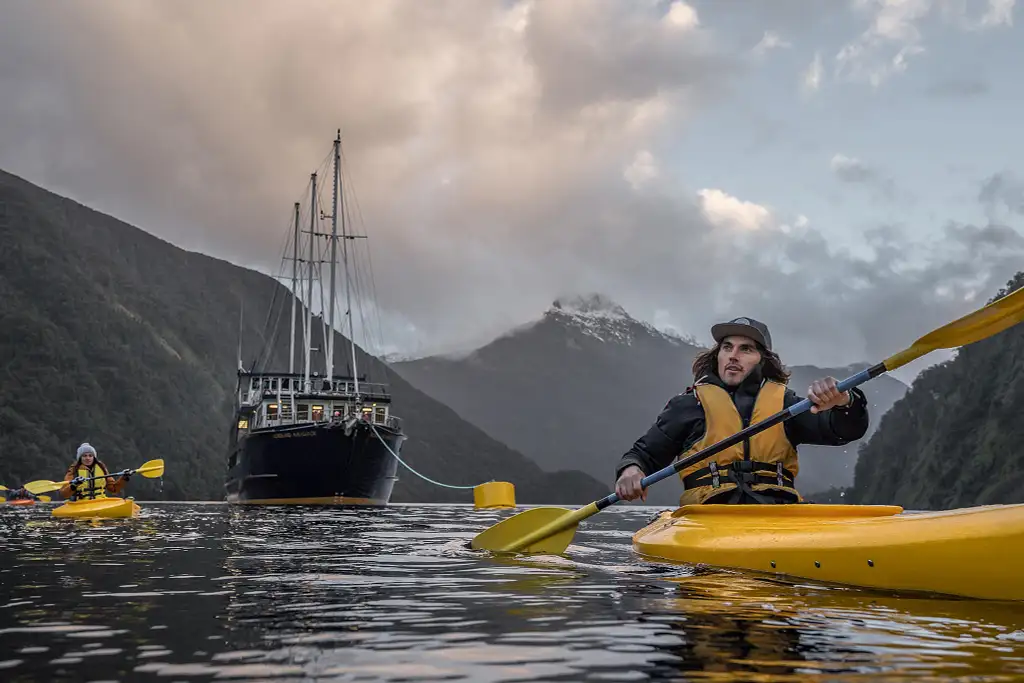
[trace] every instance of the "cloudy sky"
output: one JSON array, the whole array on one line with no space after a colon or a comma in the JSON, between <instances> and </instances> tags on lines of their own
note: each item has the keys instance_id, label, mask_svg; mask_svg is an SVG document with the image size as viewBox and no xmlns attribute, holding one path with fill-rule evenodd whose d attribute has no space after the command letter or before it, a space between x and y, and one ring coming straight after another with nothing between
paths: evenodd
<instances>
[{"instance_id":1,"label":"cloudy sky","mask_svg":"<svg viewBox=\"0 0 1024 683\"><path fill-rule=\"evenodd\" d=\"M292 210L339 128L371 254L386 346L411 353L465 347L537 316L559 295L599 290L637 316L708 341L707 327L718 319L748 314L768 322L786 363L840 364L884 358L934 327L981 306L1024 262L1024 144L1019 125L1024 88L1012 65L1024 63L1024 47L1015 0L674 0L374 0L64 1L0 0L0 167L141 227L176 244L276 274Z\"/></svg>"}]
</instances>

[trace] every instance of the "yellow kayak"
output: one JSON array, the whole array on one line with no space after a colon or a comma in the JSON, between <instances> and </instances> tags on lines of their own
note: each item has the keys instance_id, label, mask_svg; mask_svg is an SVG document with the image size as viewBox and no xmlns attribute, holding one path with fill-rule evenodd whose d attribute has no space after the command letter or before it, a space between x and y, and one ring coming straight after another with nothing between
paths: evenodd
<instances>
[{"instance_id":1,"label":"yellow kayak","mask_svg":"<svg viewBox=\"0 0 1024 683\"><path fill-rule=\"evenodd\" d=\"M74 501L69 501L57 507L52 511L52 515L56 517L95 518L124 518L137 516L141 508L135 503L133 498L107 497L101 497L94 499L82 499Z\"/></svg>"},{"instance_id":2,"label":"yellow kayak","mask_svg":"<svg viewBox=\"0 0 1024 683\"><path fill-rule=\"evenodd\" d=\"M664 513L633 536L633 548L642 556L652 559L756 571L868 588L931 592L975 598L1024 601L1024 504L984 506L946 511L908 513L898 506L796 504L792 505L708 505L689 505Z\"/></svg>"}]
</instances>

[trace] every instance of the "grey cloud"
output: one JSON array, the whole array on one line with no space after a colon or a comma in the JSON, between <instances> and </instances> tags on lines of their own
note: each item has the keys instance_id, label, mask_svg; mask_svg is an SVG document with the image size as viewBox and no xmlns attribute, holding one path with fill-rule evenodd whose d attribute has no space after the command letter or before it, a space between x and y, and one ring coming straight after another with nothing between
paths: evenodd
<instances>
[{"instance_id":1,"label":"grey cloud","mask_svg":"<svg viewBox=\"0 0 1024 683\"><path fill-rule=\"evenodd\" d=\"M1012 173L1007 171L1001 171L991 175L982 182L978 195L978 199L992 215L1003 209L1015 214L1024 215L1024 183Z\"/></svg>"},{"instance_id":2,"label":"grey cloud","mask_svg":"<svg viewBox=\"0 0 1024 683\"><path fill-rule=\"evenodd\" d=\"M893 201L897 195L895 183L892 179L885 176L876 168L856 158L849 157L843 154L835 154L830 162L830 168L838 179L844 182L854 184L862 184L872 188L885 198Z\"/></svg>"},{"instance_id":3,"label":"grey cloud","mask_svg":"<svg viewBox=\"0 0 1024 683\"><path fill-rule=\"evenodd\" d=\"M964 99L976 97L987 94L991 91L991 86L987 81L974 77L964 77L960 78L952 78L935 81L925 89L925 94L934 97L956 99Z\"/></svg>"},{"instance_id":4,"label":"grey cloud","mask_svg":"<svg viewBox=\"0 0 1024 683\"><path fill-rule=\"evenodd\" d=\"M697 32L664 24L668 4L577 0L530 4L419 0L320 3L225 0L216 4L93 1L86 3L8 3L0 32L0 165L184 246L276 273L294 201L305 199L308 174L324 161L338 125L364 223L355 229L370 236L376 295L386 318L385 344L426 352L479 342L538 315L559 293L597 291L608 294L636 315L652 320L660 311L702 340L710 323L739 311L770 321L788 362L841 363L888 354L921 332L965 312L996 290L1020 262L1020 247L1003 233L952 229L923 245L910 244L898 230L880 231L868 257L839 251L810 225L784 232L775 225L749 231L722 228L702 212L695 193L657 167L658 151L685 134L689 118L730 87L744 60L717 53L715 29L702 14ZM635 189L623 173L643 149L652 153L655 164Z\"/></svg>"}]
</instances>

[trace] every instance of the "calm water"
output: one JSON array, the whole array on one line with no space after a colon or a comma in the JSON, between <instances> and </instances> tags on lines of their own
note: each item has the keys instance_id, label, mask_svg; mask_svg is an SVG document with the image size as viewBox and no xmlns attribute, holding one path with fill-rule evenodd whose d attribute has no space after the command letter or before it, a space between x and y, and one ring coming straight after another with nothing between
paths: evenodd
<instances>
[{"instance_id":1,"label":"calm water","mask_svg":"<svg viewBox=\"0 0 1024 683\"><path fill-rule=\"evenodd\" d=\"M1024 679L1024 607L1010 603L910 599L809 585L790 585L640 562L631 555L630 536L657 508L615 507L584 522L566 556L502 561L465 548L472 536L512 512L475 510L470 506L398 506L378 511L295 508L234 509L223 505L147 504L140 519L88 522L50 519L47 506L25 509L0 508L0 680L263 681L592 681L1015 680Z\"/></svg>"}]
</instances>

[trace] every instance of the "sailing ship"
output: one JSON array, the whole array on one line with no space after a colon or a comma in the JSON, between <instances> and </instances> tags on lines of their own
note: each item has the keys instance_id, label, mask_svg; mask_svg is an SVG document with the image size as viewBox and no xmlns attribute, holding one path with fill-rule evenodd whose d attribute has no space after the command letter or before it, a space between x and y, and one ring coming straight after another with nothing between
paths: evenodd
<instances>
[{"instance_id":1,"label":"sailing ship","mask_svg":"<svg viewBox=\"0 0 1024 683\"><path fill-rule=\"evenodd\" d=\"M309 230L300 230L300 202L295 202L291 255L291 306L288 371L279 366L269 371L277 334L271 332L260 362L254 361L247 370L241 361L241 336L233 419L230 430L225 488L227 502L242 504L310 504L387 506L397 477L398 459L406 437L400 419L391 413L392 401L387 382L371 382L359 372L352 309L353 278L349 242L366 236L349 234L340 174L340 129L333 147L333 190L330 233L319 231L317 218L327 218L318 208L317 172L310 174ZM335 374L335 326L337 254L340 238L347 307L349 357L345 374ZM301 372L296 372L296 320L299 309L304 317ZM323 278L318 276L325 261L330 267L327 307L323 303ZM323 326L324 349L313 347L314 318ZM321 315L314 316L313 279L320 281ZM325 238L327 243L318 255L314 246ZM301 234L307 235L307 250L300 247ZM303 269L303 293L299 288L299 266ZM314 367L314 360L322 360L322 370ZM339 194L343 202L339 214Z\"/></svg>"}]
</instances>

